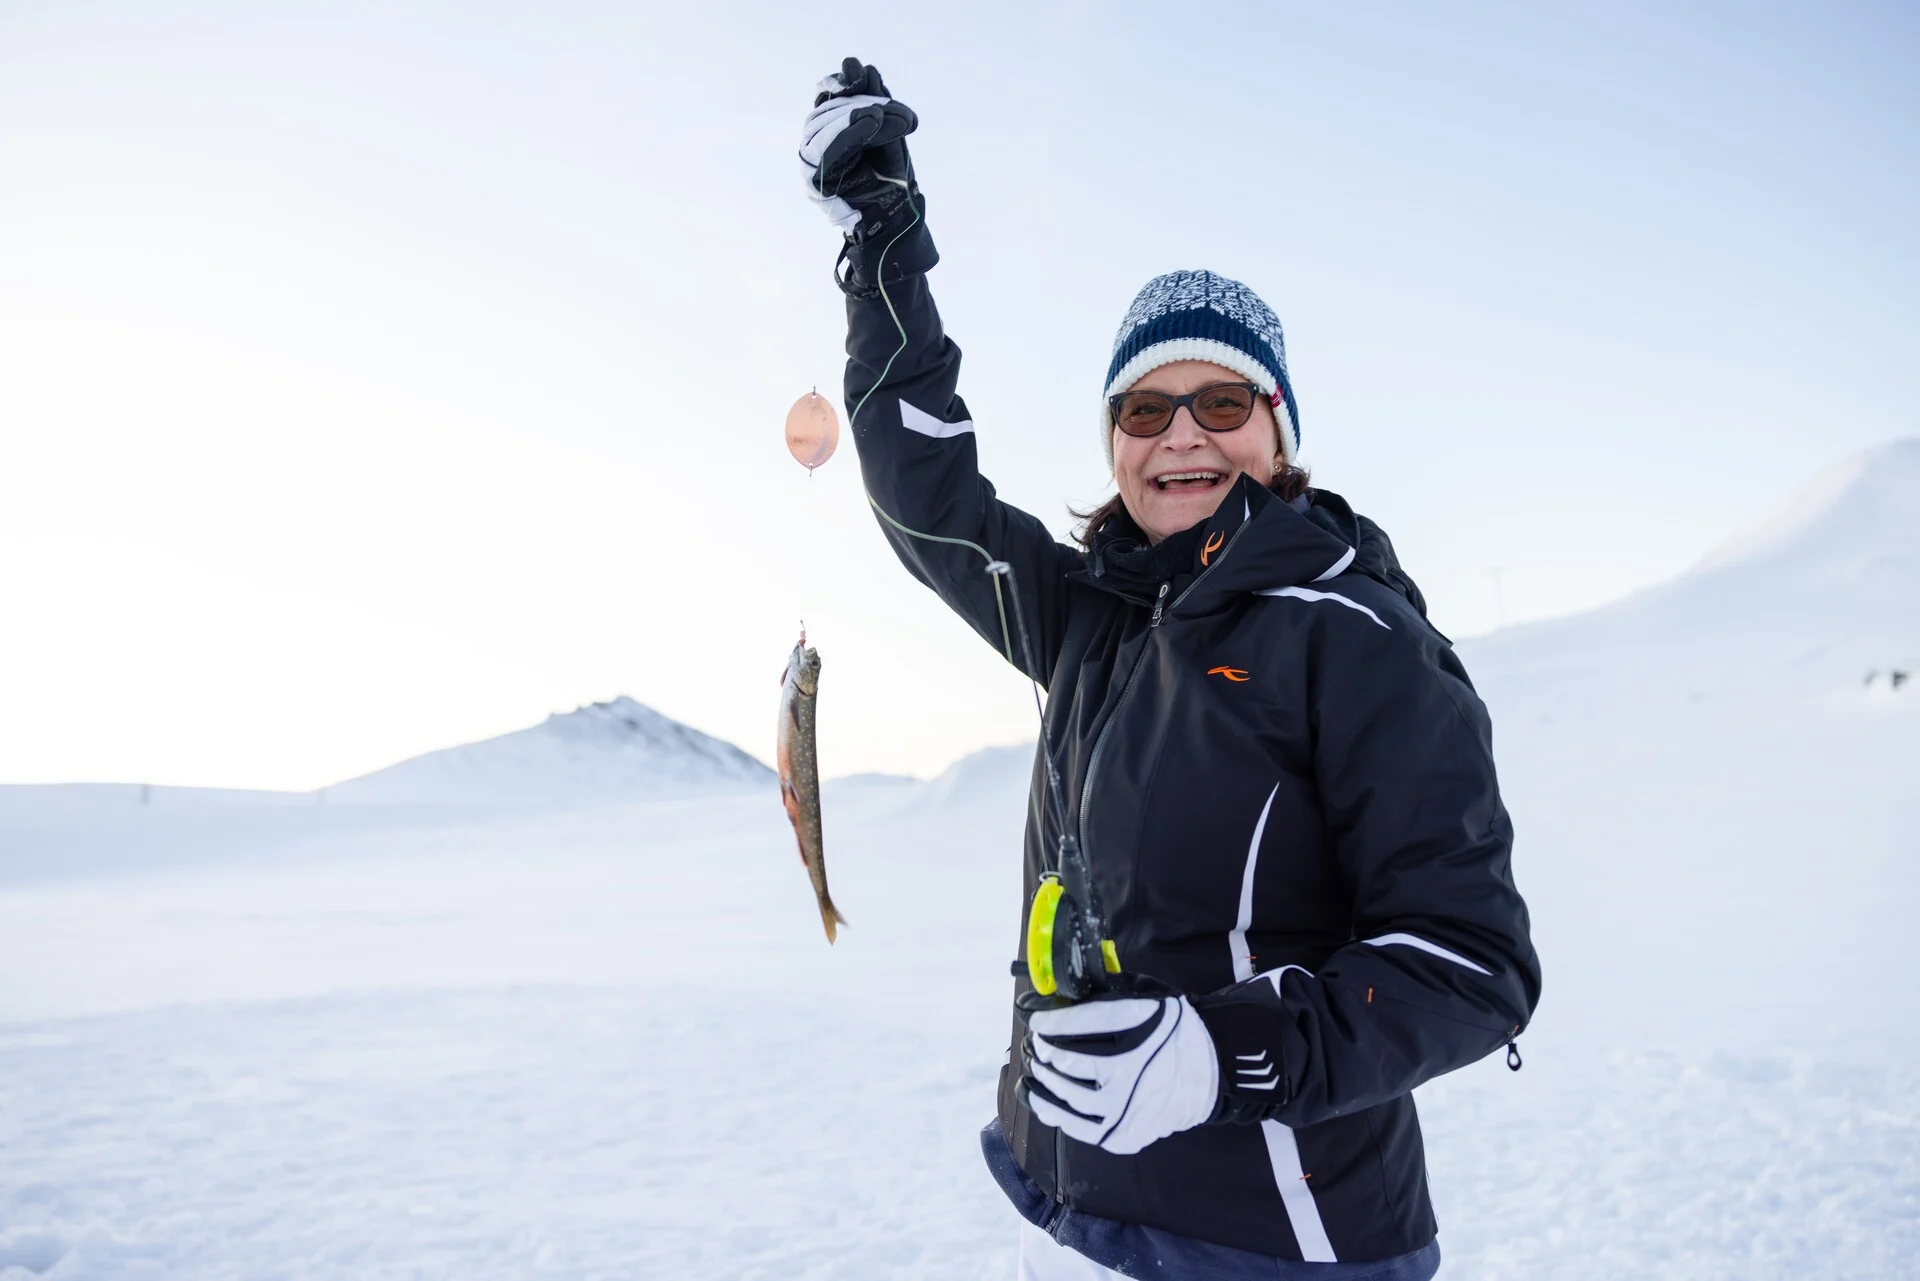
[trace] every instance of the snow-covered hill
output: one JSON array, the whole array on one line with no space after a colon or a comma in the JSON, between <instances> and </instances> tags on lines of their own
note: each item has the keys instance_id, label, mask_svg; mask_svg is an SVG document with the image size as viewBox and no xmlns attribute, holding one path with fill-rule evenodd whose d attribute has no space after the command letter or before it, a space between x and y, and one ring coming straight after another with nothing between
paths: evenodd
<instances>
[{"instance_id":1,"label":"snow-covered hill","mask_svg":"<svg viewBox=\"0 0 1920 1281\"><path fill-rule=\"evenodd\" d=\"M1794 498L1677 578L1598 611L1504 631L1462 646L1504 698L1560 700L1571 696L1570 684L1637 704L1652 700L1832 700L1892 689L1888 673L1905 670L1920 679L1920 439L1906 439L1865 452L1816 476Z\"/></svg>"},{"instance_id":2,"label":"snow-covered hill","mask_svg":"<svg viewBox=\"0 0 1920 1281\"><path fill-rule=\"evenodd\" d=\"M775 785L771 770L740 749L665 716L626 696L550 716L542 724L489 739L422 755L325 789L329 804L539 806L624 802L766 789Z\"/></svg>"}]
</instances>

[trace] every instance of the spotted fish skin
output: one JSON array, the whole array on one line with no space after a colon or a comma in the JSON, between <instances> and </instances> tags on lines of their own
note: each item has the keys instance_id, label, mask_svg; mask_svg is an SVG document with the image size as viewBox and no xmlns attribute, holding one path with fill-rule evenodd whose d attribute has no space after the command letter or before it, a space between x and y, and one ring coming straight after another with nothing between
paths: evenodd
<instances>
[{"instance_id":1,"label":"spotted fish skin","mask_svg":"<svg viewBox=\"0 0 1920 1281\"><path fill-rule=\"evenodd\" d=\"M783 802L796 835L800 856L812 883L829 944L836 940L837 928L847 924L830 898L825 867L815 735L815 711L821 660L816 650L806 646L804 632L790 655L783 680L776 741L776 763Z\"/></svg>"}]
</instances>

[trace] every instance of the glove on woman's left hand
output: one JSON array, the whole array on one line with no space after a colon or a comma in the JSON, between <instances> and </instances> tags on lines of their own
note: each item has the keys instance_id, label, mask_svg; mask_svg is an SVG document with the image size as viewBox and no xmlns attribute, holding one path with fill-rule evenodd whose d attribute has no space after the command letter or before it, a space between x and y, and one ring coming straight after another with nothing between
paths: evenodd
<instances>
[{"instance_id":1,"label":"glove on woman's left hand","mask_svg":"<svg viewBox=\"0 0 1920 1281\"><path fill-rule=\"evenodd\" d=\"M810 196L843 234L852 236L863 220L878 225L912 193L912 174L904 139L919 123L913 110L890 96L878 70L848 57L839 72L825 77L819 84L814 107L806 120L800 154Z\"/></svg>"},{"instance_id":2,"label":"glove on woman's left hand","mask_svg":"<svg viewBox=\"0 0 1920 1281\"><path fill-rule=\"evenodd\" d=\"M1036 1118L1073 1138L1119 1155L1132 1155L1160 1139L1208 1121L1219 1100L1219 1068L1213 1039L1185 996L1176 995L1119 995L1029 1014L1022 1085Z\"/></svg>"}]
</instances>

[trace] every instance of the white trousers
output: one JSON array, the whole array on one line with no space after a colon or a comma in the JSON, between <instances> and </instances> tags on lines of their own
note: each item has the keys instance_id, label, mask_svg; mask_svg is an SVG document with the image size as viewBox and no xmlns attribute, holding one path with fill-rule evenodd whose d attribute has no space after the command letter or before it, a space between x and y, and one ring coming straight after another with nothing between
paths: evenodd
<instances>
[{"instance_id":1,"label":"white trousers","mask_svg":"<svg viewBox=\"0 0 1920 1281\"><path fill-rule=\"evenodd\" d=\"M1017 1281L1126 1281L1122 1275L1098 1264L1075 1251L1058 1243L1044 1231L1030 1223L1022 1222Z\"/></svg>"}]
</instances>

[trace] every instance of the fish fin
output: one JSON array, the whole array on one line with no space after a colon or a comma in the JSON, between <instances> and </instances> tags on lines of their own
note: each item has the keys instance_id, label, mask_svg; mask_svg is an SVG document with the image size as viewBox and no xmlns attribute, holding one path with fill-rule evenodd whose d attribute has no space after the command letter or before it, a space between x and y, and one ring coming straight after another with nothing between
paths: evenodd
<instances>
[{"instance_id":1,"label":"fish fin","mask_svg":"<svg viewBox=\"0 0 1920 1281\"><path fill-rule=\"evenodd\" d=\"M848 923L828 897L823 897L820 901L820 909L826 934L830 944L837 942L837 927L847 927Z\"/></svg>"},{"instance_id":2,"label":"fish fin","mask_svg":"<svg viewBox=\"0 0 1920 1281\"><path fill-rule=\"evenodd\" d=\"M782 803L800 845L802 862L806 862L805 841L801 833L804 820L801 812L800 799L797 790L783 781L781 791Z\"/></svg>"}]
</instances>

